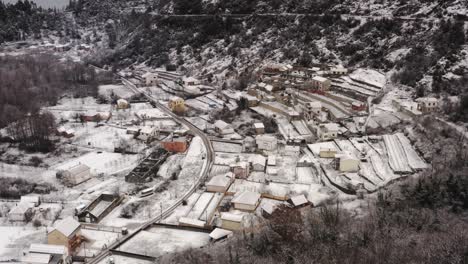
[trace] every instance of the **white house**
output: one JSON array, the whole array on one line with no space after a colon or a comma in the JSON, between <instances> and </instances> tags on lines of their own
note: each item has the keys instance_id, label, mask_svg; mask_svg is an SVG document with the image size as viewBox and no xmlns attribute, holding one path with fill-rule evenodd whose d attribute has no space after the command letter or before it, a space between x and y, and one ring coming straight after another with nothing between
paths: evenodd
<instances>
[{"instance_id":1,"label":"white house","mask_svg":"<svg viewBox=\"0 0 468 264\"><path fill-rule=\"evenodd\" d=\"M254 138L256 139L257 148L261 150L266 150L271 151L276 149L278 141L276 137L272 135L258 135Z\"/></svg>"},{"instance_id":2,"label":"white house","mask_svg":"<svg viewBox=\"0 0 468 264\"><path fill-rule=\"evenodd\" d=\"M65 246L61 245L37 244L35 243L30 245L29 250L29 254L25 255L22 259L22 263L41 263L39 262L33 262L42 259L44 260L49 259L53 259L58 262L51 262L53 263L66 263L69 259L69 254L67 249ZM45 263L50 263L49 261Z\"/></svg>"},{"instance_id":3,"label":"white house","mask_svg":"<svg viewBox=\"0 0 468 264\"><path fill-rule=\"evenodd\" d=\"M32 211L31 205L28 203L22 203L20 202L9 211L8 216L10 221L17 221L21 222L26 220L26 214Z\"/></svg>"},{"instance_id":4,"label":"white house","mask_svg":"<svg viewBox=\"0 0 468 264\"><path fill-rule=\"evenodd\" d=\"M310 203L309 202L306 197L302 194L290 198L288 201L293 207L301 207L306 205Z\"/></svg>"},{"instance_id":5,"label":"white house","mask_svg":"<svg viewBox=\"0 0 468 264\"><path fill-rule=\"evenodd\" d=\"M264 134L265 132L265 127L263 123L259 122L260 123L254 123L254 128L257 134Z\"/></svg>"},{"instance_id":6,"label":"white house","mask_svg":"<svg viewBox=\"0 0 468 264\"><path fill-rule=\"evenodd\" d=\"M232 126L229 124L221 120L218 120L214 123L215 131L218 133L222 135L231 134L235 132Z\"/></svg>"},{"instance_id":7,"label":"white house","mask_svg":"<svg viewBox=\"0 0 468 264\"><path fill-rule=\"evenodd\" d=\"M90 179L91 177L91 168L84 164L78 164L62 172L62 180L65 185L69 186L73 186L81 183Z\"/></svg>"},{"instance_id":8,"label":"white house","mask_svg":"<svg viewBox=\"0 0 468 264\"><path fill-rule=\"evenodd\" d=\"M125 109L129 108L130 105L127 100L123 99L118 99L117 102L117 109Z\"/></svg>"},{"instance_id":9,"label":"white house","mask_svg":"<svg viewBox=\"0 0 468 264\"><path fill-rule=\"evenodd\" d=\"M306 119L309 120L313 119L316 116L320 116L320 115L322 112L322 106L321 102L317 101L312 101L314 102L309 102L303 105L303 114Z\"/></svg>"},{"instance_id":10,"label":"white house","mask_svg":"<svg viewBox=\"0 0 468 264\"><path fill-rule=\"evenodd\" d=\"M328 79L324 77L318 76L316 76L312 78L311 82L312 88L321 91L325 91L329 90L331 85L331 81Z\"/></svg>"},{"instance_id":11,"label":"white house","mask_svg":"<svg viewBox=\"0 0 468 264\"><path fill-rule=\"evenodd\" d=\"M233 233L232 231L220 228L215 228L209 235L211 241L215 242L216 241L223 240L221 239L227 238L233 235Z\"/></svg>"},{"instance_id":12,"label":"white house","mask_svg":"<svg viewBox=\"0 0 468 264\"><path fill-rule=\"evenodd\" d=\"M208 192L218 192L223 193L227 191L230 185L231 185L235 178L233 173L229 172L224 174L215 176L213 177L206 183L206 187Z\"/></svg>"},{"instance_id":13,"label":"white house","mask_svg":"<svg viewBox=\"0 0 468 264\"><path fill-rule=\"evenodd\" d=\"M255 155L251 157L250 161L252 165L253 171L264 171L265 169L266 163L266 159L264 156L260 155Z\"/></svg>"},{"instance_id":14,"label":"white house","mask_svg":"<svg viewBox=\"0 0 468 264\"><path fill-rule=\"evenodd\" d=\"M326 141L329 140L336 139L338 134L339 129L338 124L334 123L328 123L324 124L320 124L317 129L317 135L322 141Z\"/></svg>"},{"instance_id":15,"label":"white house","mask_svg":"<svg viewBox=\"0 0 468 264\"><path fill-rule=\"evenodd\" d=\"M269 155L268 158L267 165L270 166L276 166L276 156L274 155Z\"/></svg>"},{"instance_id":16,"label":"white house","mask_svg":"<svg viewBox=\"0 0 468 264\"><path fill-rule=\"evenodd\" d=\"M29 196L21 196L20 201L20 203L24 203L32 205L30 206L32 207L36 207L40 205L40 197L36 195L30 195L32 196L27 195Z\"/></svg>"},{"instance_id":17,"label":"white house","mask_svg":"<svg viewBox=\"0 0 468 264\"><path fill-rule=\"evenodd\" d=\"M258 193L249 191L245 191L239 194L238 194L233 198L231 202L233 203L235 209L247 211L254 211L258 205L259 204L261 195Z\"/></svg>"},{"instance_id":18,"label":"white house","mask_svg":"<svg viewBox=\"0 0 468 264\"><path fill-rule=\"evenodd\" d=\"M156 73L148 72L142 75L142 76L145 82L145 85L148 86L153 86L158 85L159 82L158 78L158 74Z\"/></svg>"},{"instance_id":19,"label":"white house","mask_svg":"<svg viewBox=\"0 0 468 264\"><path fill-rule=\"evenodd\" d=\"M344 66L338 66L336 67L331 67L328 73L332 75L346 75L348 73L348 69L343 67Z\"/></svg>"},{"instance_id":20,"label":"white house","mask_svg":"<svg viewBox=\"0 0 468 264\"><path fill-rule=\"evenodd\" d=\"M433 97L426 97L422 98L418 98L417 100L419 108L418 110L419 110L423 113L427 113L434 112L438 107L438 99Z\"/></svg>"},{"instance_id":21,"label":"white house","mask_svg":"<svg viewBox=\"0 0 468 264\"><path fill-rule=\"evenodd\" d=\"M248 177L250 172L250 167L248 162L242 161L240 161L233 164L230 164L230 171L235 175L235 179L236 178L244 179Z\"/></svg>"},{"instance_id":22,"label":"white house","mask_svg":"<svg viewBox=\"0 0 468 264\"><path fill-rule=\"evenodd\" d=\"M335 155L336 163L336 169L337 169L341 172L357 172L359 169L360 160L352 155L352 154L345 152L343 152Z\"/></svg>"},{"instance_id":23,"label":"white house","mask_svg":"<svg viewBox=\"0 0 468 264\"><path fill-rule=\"evenodd\" d=\"M186 86L194 86L199 85L202 83L199 80L193 77L184 77L183 80L183 84Z\"/></svg>"},{"instance_id":24,"label":"white house","mask_svg":"<svg viewBox=\"0 0 468 264\"><path fill-rule=\"evenodd\" d=\"M158 132L158 129L154 128L156 127L144 126L139 130L139 134L138 139L143 140L145 141L157 136Z\"/></svg>"}]
</instances>

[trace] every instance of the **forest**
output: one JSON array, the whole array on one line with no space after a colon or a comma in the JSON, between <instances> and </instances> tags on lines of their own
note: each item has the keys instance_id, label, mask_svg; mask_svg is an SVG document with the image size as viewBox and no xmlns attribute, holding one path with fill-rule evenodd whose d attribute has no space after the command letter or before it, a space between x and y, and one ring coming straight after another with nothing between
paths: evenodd
<instances>
[{"instance_id":1,"label":"forest","mask_svg":"<svg viewBox=\"0 0 468 264\"><path fill-rule=\"evenodd\" d=\"M2 83L0 87L0 128L10 125L10 131L17 140L25 144L28 149L46 151L50 149L48 134L54 127L55 122L50 114L40 112L41 106L54 105L60 97L66 94L76 97L97 96L98 77L94 69L79 63L68 61L63 62L53 55L39 54L37 55L11 56L0 56L0 79Z\"/></svg>"}]
</instances>

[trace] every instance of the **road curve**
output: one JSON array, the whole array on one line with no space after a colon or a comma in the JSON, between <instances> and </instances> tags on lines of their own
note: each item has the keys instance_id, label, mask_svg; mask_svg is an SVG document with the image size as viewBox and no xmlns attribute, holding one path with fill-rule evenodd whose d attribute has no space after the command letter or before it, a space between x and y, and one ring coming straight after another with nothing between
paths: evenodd
<instances>
[{"instance_id":1,"label":"road curve","mask_svg":"<svg viewBox=\"0 0 468 264\"><path fill-rule=\"evenodd\" d=\"M197 180L186 193L173 204L157 216L144 223L134 231L110 244L106 249L102 251L87 263L97 264L109 255L111 250L116 250L124 243L141 231L149 227L153 224L167 217L185 200L197 190L200 185L206 180L213 164L214 158L214 150L208 137L204 132L183 118L177 115L164 105L158 102L158 100L150 95L143 91L139 91L135 85L123 77L121 79L123 84L134 92L142 94L155 104L156 107L173 118L178 122L186 126L197 136L201 138L206 149L207 153L201 172Z\"/></svg>"}]
</instances>

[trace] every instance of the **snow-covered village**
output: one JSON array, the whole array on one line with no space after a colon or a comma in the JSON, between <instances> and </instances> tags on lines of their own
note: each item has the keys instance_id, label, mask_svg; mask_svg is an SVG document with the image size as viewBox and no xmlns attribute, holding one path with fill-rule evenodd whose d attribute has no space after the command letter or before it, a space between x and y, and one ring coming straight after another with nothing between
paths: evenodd
<instances>
[{"instance_id":1,"label":"snow-covered village","mask_svg":"<svg viewBox=\"0 0 468 264\"><path fill-rule=\"evenodd\" d=\"M298 25L302 19L320 19L320 27L329 30L325 17L317 18L299 8L287 12L281 3L266 7L260 0L251 12L234 5L219 15L225 28L212 25L194 34L193 40L201 41L197 34L207 34L212 38L203 44L189 44L171 35L174 20L211 19L211 10L224 8L225 1L201 2L199 9L182 1L147 6L151 1L108 2L96 3L87 0L71 1L62 11L42 8L32 2L0 1L0 16L21 8L34 15L51 16L36 35L28 36L28 30L19 30L18 36L3 35L0 18L0 222L0 263L91 263L95 264L140 263L343 263L344 259L352 263L465 263L468 250L466 217L468 100L467 80L468 60L465 32L468 28L466 6L462 1L450 1L443 16L462 25L463 41L452 54L442 56L437 65L424 68L416 80L416 66L401 66L402 61L420 58L415 55L420 46L381 51L383 66L351 55L351 48L333 47L327 36L313 39L314 47L295 52L278 47L265 51L278 24L264 30L251 19L269 20L277 8L287 23ZM334 18L349 26L351 35L366 30L367 23L389 23L390 15L405 27L442 21L420 19L422 13L439 12L435 4L412 14L401 15L394 6L372 4L365 12L349 4L329 4L330 12L352 8ZM154 44L157 49L168 49L162 54L145 45L146 30L168 38L167 43ZM208 32L236 27L247 31L224 37ZM256 40L243 46L241 34ZM20 18L6 15L5 25ZM441 256L441 247L445 247L452 257ZM404 36L386 43L405 42ZM138 21L153 16L154 22ZM55 29L59 20L64 30Z\"/></svg>"}]
</instances>

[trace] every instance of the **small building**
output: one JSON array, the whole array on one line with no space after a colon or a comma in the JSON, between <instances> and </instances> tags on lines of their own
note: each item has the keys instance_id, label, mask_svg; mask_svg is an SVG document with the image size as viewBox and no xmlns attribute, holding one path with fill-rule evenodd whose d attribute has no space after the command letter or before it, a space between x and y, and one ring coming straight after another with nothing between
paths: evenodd
<instances>
[{"instance_id":1,"label":"small building","mask_svg":"<svg viewBox=\"0 0 468 264\"><path fill-rule=\"evenodd\" d=\"M204 228L206 224L206 222L201 220L187 217L180 217L178 220L179 226L191 227L200 228Z\"/></svg>"},{"instance_id":2,"label":"small building","mask_svg":"<svg viewBox=\"0 0 468 264\"><path fill-rule=\"evenodd\" d=\"M117 109L127 109L131 106L130 105L127 100L123 99L118 99L117 102Z\"/></svg>"},{"instance_id":3,"label":"small building","mask_svg":"<svg viewBox=\"0 0 468 264\"><path fill-rule=\"evenodd\" d=\"M205 189L209 192L214 192L225 193L234 180L235 178L233 173L229 172L224 174L215 176L210 179L205 185L207 189Z\"/></svg>"},{"instance_id":4,"label":"small building","mask_svg":"<svg viewBox=\"0 0 468 264\"><path fill-rule=\"evenodd\" d=\"M304 207L310 204L310 203L305 196L306 195L301 194L290 198L289 200L288 198L288 203L292 205L295 208Z\"/></svg>"},{"instance_id":5,"label":"small building","mask_svg":"<svg viewBox=\"0 0 468 264\"><path fill-rule=\"evenodd\" d=\"M249 136L247 136L243 141L243 152L251 152L255 151L256 147L255 143L255 139L253 137Z\"/></svg>"},{"instance_id":6,"label":"small building","mask_svg":"<svg viewBox=\"0 0 468 264\"><path fill-rule=\"evenodd\" d=\"M235 195L231 202L233 203L235 209L247 211L254 211L258 205L259 204L261 195L259 193L255 192L247 191L243 192Z\"/></svg>"},{"instance_id":7,"label":"small building","mask_svg":"<svg viewBox=\"0 0 468 264\"><path fill-rule=\"evenodd\" d=\"M265 127L263 123L259 122L260 123L254 123L253 125L256 132L256 134L264 134L265 132Z\"/></svg>"},{"instance_id":8,"label":"small building","mask_svg":"<svg viewBox=\"0 0 468 264\"><path fill-rule=\"evenodd\" d=\"M269 155L268 158L267 165L270 166L276 166L276 156L274 155Z\"/></svg>"},{"instance_id":9,"label":"small building","mask_svg":"<svg viewBox=\"0 0 468 264\"><path fill-rule=\"evenodd\" d=\"M328 72L330 75L334 75L339 76L348 74L348 69L345 68L341 66L336 66L338 67L331 67Z\"/></svg>"},{"instance_id":10,"label":"small building","mask_svg":"<svg viewBox=\"0 0 468 264\"><path fill-rule=\"evenodd\" d=\"M91 168L84 164L78 164L68 169L63 171L61 177L62 182L67 186L74 186L90 179L91 177Z\"/></svg>"},{"instance_id":11,"label":"small building","mask_svg":"<svg viewBox=\"0 0 468 264\"><path fill-rule=\"evenodd\" d=\"M201 82L197 79L193 77L184 77L183 80L183 84L186 86L196 86L201 84Z\"/></svg>"},{"instance_id":12,"label":"small building","mask_svg":"<svg viewBox=\"0 0 468 264\"><path fill-rule=\"evenodd\" d=\"M74 137L75 133L75 130L71 129L66 129L62 134L65 138L69 138Z\"/></svg>"},{"instance_id":13,"label":"small building","mask_svg":"<svg viewBox=\"0 0 468 264\"><path fill-rule=\"evenodd\" d=\"M262 216L266 218L270 217L273 213L275 209L276 209L274 204L268 201L266 201L264 200L261 205L261 210Z\"/></svg>"},{"instance_id":14,"label":"small building","mask_svg":"<svg viewBox=\"0 0 468 264\"><path fill-rule=\"evenodd\" d=\"M303 106L303 114L307 121L308 120L312 120L315 116L319 116L321 114L322 110L322 106L321 102L317 101L312 101L314 102L308 102L304 105Z\"/></svg>"},{"instance_id":15,"label":"small building","mask_svg":"<svg viewBox=\"0 0 468 264\"><path fill-rule=\"evenodd\" d=\"M266 163L266 159L264 156L260 155L254 155L256 156L252 156L251 161L250 161L252 165L253 171L261 171L261 172L265 171Z\"/></svg>"},{"instance_id":16,"label":"small building","mask_svg":"<svg viewBox=\"0 0 468 264\"><path fill-rule=\"evenodd\" d=\"M324 77L318 76L316 76L311 79L311 83L312 89L320 91L327 91L330 89L331 85L331 81L328 79Z\"/></svg>"},{"instance_id":17,"label":"small building","mask_svg":"<svg viewBox=\"0 0 468 264\"><path fill-rule=\"evenodd\" d=\"M161 144L166 151L176 153L183 153L187 150L188 146L188 143L186 138L184 137L176 137L178 138L173 138L169 141L162 141Z\"/></svg>"},{"instance_id":18,"label":"small building","mask_svg":"<svg viewBox=\"0 0 468 264\"><path fill-rule=\"evenodd\" d=\"M139 132L138 139L146 141L152 139L158 135L158 131L155 127L145 126L139 130Z\"/></svg>"},{"instance_id":19,"label":"small building","mask_svg":"<svg viewBox=\"0 0 468 264\"><path fill-rule=\"evenodd\" d=\"M47 236L48 244L55 245L60 245L66 247L68 252L72 252L78 247L82 240L81 236L80 223L71 217L68 217L58 222L58 223L53 230L49 232Z\"/></svg>"},{"instance_id":20,"label":"small building","mask_svg":"<svg viewBox=\"0 0 468 264\"><path fill-rule=\"evenodd\" d=\"M336 163L336 169L340 171L341 172L357 172L359 169L360 160L349 153L343 152L345 153L340 153L335 155Z\"/></svg>"},{"instance_id":21,"label":"small building","mask_svg":"<svg viewBox=\"0 0 468 264\"><path fill-rule=\"evenodd\" d=\"M120 196L107 193L102 193L95 199L85 207L79 211L77 215L80 222L93 223L98 223L116 207L121 201Z\"/></svg>"},{"instance_id":22,"label":"small building","mask_svg":"<svg viewBox=\"0 0 468 264\"><path fill-rule=\"evenodd\" d=\"M31 212L32 212L32 208L30 204L29 203L21 202L20 202L9 211L8 216L10 221L19 222L23 222L27 220L27 214Z\"/></svg>"},{"instance_id":23,"label":"small building","mask_svg":"<svg viewBox=\"0 0 468 264\"><path fill-rule=\"evenodd\" d=\"M217 120L214 124L216 132L222 135L231 134L235 132L232 126L229 124L221 120Z\"/></svg>"},{"instance_id":24,"label":"small building","mask_svg":"<svg viewBox=\"0 0 468 264\"><path fill-rule=\"evenodd\" d=\"M24 261L22 258L22 263L39 263L34 260L43 259L45 262L45 259L49 259L49 263L58 263L56 264L65 263L69 263L70 259L68 251L66 247L61 245L37 244L35 243L30 245L29 250L29 254L26 255Z\"/></svg>"},{"instance_id":25,"label":"small building","mask_svg":"<svg viewBox=\"0 0 468 264\"><path fill-rule=\"evenodd\" d=\"M130 127L126 128L126 134L134 135L138 134L139 130L138 128L134 127Z\"/></svg>"},{"instance_id":26,"label":"small building","mask_svg":"<svg viewBox=\"0 0 468 264\"><path fill-rule=\"evenodd\" d=\"M232 231L220 228L216 228L209 234L210 240L210 241L214 242L222 240L229 237L233 235L233 233Z\"/></svg>"},{"instance_id":27,"label":"small building","mask_svg":"<svg viewBox=\"0 0 468 264\"><path fill-rule=\"evenodd\" d=\"M278 141L276 137L272 135L258 135L255 137L257 148L261 150L266 150L271 151L276 149Z\"/></svg>"},{"instance_id":28,"label":"small building","mask_svg":"<svg viewBox=\"0 0 468 264\"><path fill-rule=\"evenodd\" d=\"M320 158L335 158L335 156L337 153L337 149L328 147L321 147L319 151L319 154Z\"/></svg>"},{"instance_id":29,"label":"small building","mask_svg":"<svg viewBox=\"0 0 468 264\"><path fill-rule=\"evenodd\" d=\"M286 145L284 148L284 155L289 156L296 156L296 157L300 155L300 147L298 146Z\"/></svg>"},{"instance_id":30,"label":"small building","mask_svg":"<svg viewBox=\"0 0 468 264\"><path fill-rule=\"evenodd\" d=\"M157 73L148 72L144 74L143 73L142 77L144 80L146 86L155 86L159 84L159 80L158 75Z\"/></svg>"},{"instance_id":31,"label":"small building","mask_svg":"<svg viewBox=\"0 0 468 264\"><path fill-rule=\"evenodd\" d=\"M237 214L226 212L222 212L221 215L221 226L223 229L236 231L237 230L241 230L243 226L243 219L245 215L246 214Z\"/></svg>"},{"instance_id":32,"label":"small building","mask_svg":"<svg viewBox=\"0 0 468 264\"><path fill-rule=\"evenodd\" d=\"M352 102L351 106L352 110L357 111L365 111L366 109L366 103L359 101L355 101L353 102Z\"/></svg>"},{"instance_id":33,"label":"small building","mask_svg":"<svg viewBox=\"0 0 468 264\"><path fill-rule=\"evenodd\" d=\"M184 113L186 109L184 99L174 96L169 99L168 106L171 111L177 113Z\"/></svg>"},{"instance_id":34,"label":"small building","mask_svg":"<svg viewBox=\"0 0 468 264\"><path fill-rule=\"evenodd\" d=\"M99 122L104 120L108 120L111 116L111 113L105 112L101 112L89 111L85 113L82 113L80 116L80 120L83 122Z\"/></svg>"},{"instance_id":35,"label":"small building","mask_svg":"<svg viewBox=\"0 0 468 264\"><path fill-rule=\"evenodd\" d=\"M235 174L235 178L244 179L246 179L249 175L250 171L250 167L248 162L242 161L240 161L230 165L230 171Z\"/></svg>"},{"instance_id":36,"label":"small building","mask_svg":"<svg viewBox=\"0 0 468 264\"><path fill-rule=\"evenodd\" d=\"M425 97L423 98L419 98L417 99L418 105L418 110L425 114L433 112L437 110L438 108L438 99L433 97Z\"/></svg>"},{"instance_id":37,"label":"small building","mask_svg":"<svg viewBox=\"0 0 468 264\"><path fill-rule=\"evenodd\" d=\"M320 124L318 127L317 132L317 136L323 141L325 141L335 139L337 138L339 130L338 124L334 123L328 123L324 124Z\"/></svg>"}]
</instances>

